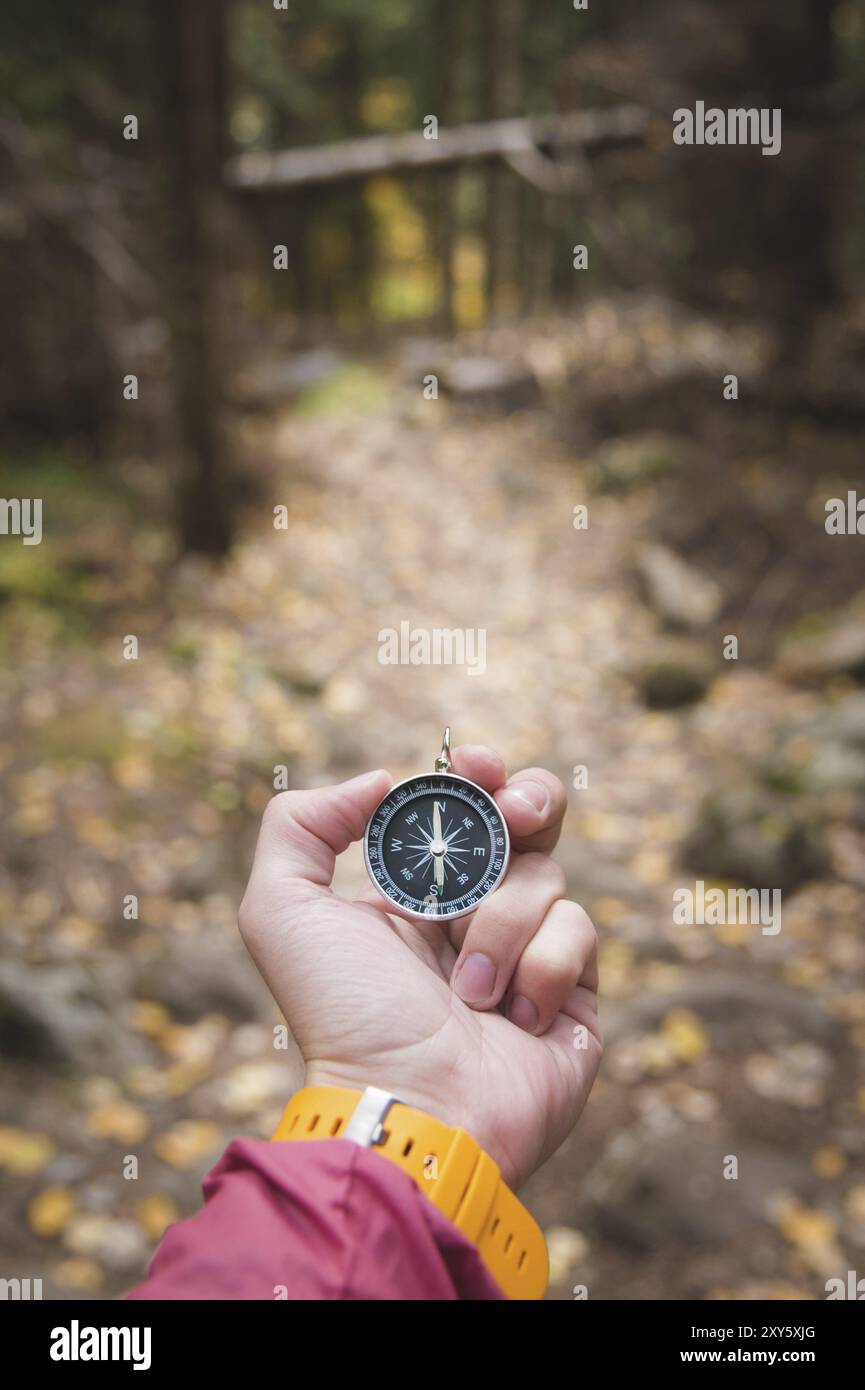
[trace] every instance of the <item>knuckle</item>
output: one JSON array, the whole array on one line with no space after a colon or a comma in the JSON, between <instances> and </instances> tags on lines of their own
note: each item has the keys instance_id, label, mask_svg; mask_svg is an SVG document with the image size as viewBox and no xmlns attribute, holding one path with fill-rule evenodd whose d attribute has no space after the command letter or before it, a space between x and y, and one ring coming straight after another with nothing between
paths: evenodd
<instances>
[{"instance_id":1,"label":"knuckle","mask_svg":"<svg viewBox=\"0 0 865 1390\"><path fill-rule=\"evenodd\" d=\"M239 933L244 942L251 940L254 934L255 922L255 914L247 892L240 903L237 917Z\"/></svg>"},{"instance_id":2,"label":"knuckle","mask_svg":"<svg viewBox=\"0 0 865 1390\"><path fill-rule=\"evenodd\" d=\"M536 993L545 994L553 990L560 990L574 982L575 971L572 961L543 947L539 943L530 949L525 965L531 980L531 988Z\"/></svg>"},{"instance_id":3,"label":"knuckle","mask_svg":"<svg viewBox=\"0 0 865 1390\"><path fill-rule=\"evenodd\" d=\"M292 818L295 802L295 795L290 791L283 791L275 794L266 805L263 815L263 824L278 827L284 824Z\"/></svg>"},{"instance_id":4,"label":"knuckle","mask_svg":"<svg viewBox=\"0 0 865 1390\"><path fill-rule=\"evenodd\" d=\"M589 942L592 949L598 944L598 932L593 922L583 907L577 903L569 904L574 910L574 928L579 935Z\"/></svg>"},{"instance_id":5,"label":"knuckle","mask_svg":"<svg viewBox=\"0 0 865 1390\"><path fill-rule=\"evenodd\" d=\"M559 864L548 856L539 852L530 852L523 856L524 871L530 875L539 889L552 898L561 897L565 890L566 881L564 872Z\"/></svg>"}]
</instances>

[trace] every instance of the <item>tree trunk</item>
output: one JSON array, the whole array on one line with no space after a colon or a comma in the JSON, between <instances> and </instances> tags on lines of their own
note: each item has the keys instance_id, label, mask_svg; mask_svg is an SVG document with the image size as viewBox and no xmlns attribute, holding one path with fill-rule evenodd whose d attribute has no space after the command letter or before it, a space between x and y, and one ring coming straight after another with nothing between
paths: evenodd
<instances>
[{"instance_id":1,"label":"tree trunk","mask_svg":"<svg viewBox=\"0 0 865 1390\"><path fill-rule=\"evenodd\" d=\"M514 174L496 164L487 172L485 220L486 265L485 296L488 317L494 320L509 287L515 287L516 273L518 204ZM492 119L519 115L521 96L521 69L520 32L522 0L485 0L485 25L489 46L487 115Z\"/></svg>"},{"instance_id":2,"label":"tree trunk","mask_svg":"<svg viewBox=\"0 0 865 1390\"><path fill-rule=\"evenodd\" d=\"M221 416L222 390L221 314L218 299L222 213L222 169L225 150L225 74L224 51L226 0L149 0L153 107L157 130L156 152L162 184L158 215L163 234L162 274L170 339L179 459L177 518L181 550L220 555L228 550L232 537L232 500L229 494L225 441Z\"/></svg>"},{"instance_id":3,"label":"tree trunk","mask_svg":"<svg viewBox=\"0 0 865 1390\"><path fill-rule=\"evenodd\" d=\"M440 270L440 317L442 329L451 334L456 328L454 260L457 230L457 210L458 172L449 172L441 176L434 234L436 252ZM437 0L434 6L434 29L433 46L437 75L435 106L433 112L438 118L440 127L457 122L456 48L459 30L459 6L456 0Z\"/></svg>"}]
</instances>

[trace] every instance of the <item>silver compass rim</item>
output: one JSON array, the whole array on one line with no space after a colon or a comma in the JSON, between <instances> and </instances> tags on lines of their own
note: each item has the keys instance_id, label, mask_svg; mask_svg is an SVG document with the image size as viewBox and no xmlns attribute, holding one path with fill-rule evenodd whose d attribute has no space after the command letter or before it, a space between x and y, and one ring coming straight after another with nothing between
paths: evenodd
<instances>
[{"instance_id":1,"label":"silver compass rim","mask_svg":"<svg viewBox=\"0 0 865 1390\"><path fill-rule=\"evenodd\" d=\"M366 823L363 835L363 847L364 859L369 879L379 895L389 906L391 911L406 918L427 923L437 923L452 922L473 914L499 889L509 869L511 847L509 831L504 813L497 806L504 831L505 842L503 867L495 884L477 905L451 913L425 913L397 905L378 883L372 871L368 853L370 828L381 804L402 786L426 778L447 778L464 784L479 792L496 806L492 793L472 780L452 772L437 772L431 773L419 772L402 779L391 787L386 795L380 799Z\"/></svg>"}]
</instances>

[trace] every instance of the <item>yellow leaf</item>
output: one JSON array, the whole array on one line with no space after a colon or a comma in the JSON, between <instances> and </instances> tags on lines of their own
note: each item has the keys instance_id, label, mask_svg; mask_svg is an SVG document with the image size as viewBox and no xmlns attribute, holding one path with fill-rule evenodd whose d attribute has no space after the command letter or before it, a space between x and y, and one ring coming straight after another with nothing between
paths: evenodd
<instances>
[{"instance_id":1,"label":"yellow leaf","mask_svg":"<svg viewBox=\"0 0 865 1390\"><path fill-rule=\"evenodd\" d=\"M183 1121L157 1138L154 1145L157 1155L173 1167L183 1169L194 1167L206 1156L212 1153L220 1143L221 1133L218 1127L209 1121Z\"/></svg>"},{"instance_id":2,"label":"yellow leaf","mask_svg":"<svg viewBox=\"0 0 865 1390\"><path fill-rule=\"evenodd\" d=\"M101 1137L114 1139L123 1144L135 1144L141 1142L150 1131L150 1120L140 1109L125 1101L117 1101L98 1106L87 1115L87 1127L92 1133Z\"/></svg>"},{"instance_id":3,"label":"yellow leaf","mask_svg":"<svg viewBox=\"0 0 865 1390\"><path fill-rule=\"evenodd\" d=\"M112 769L115 780L120 786L130 790L146 790L153 784L153 772L149 761L140 754L131 752L124 754L115 760Z\"/></svg>"},{"instance_id":4,"label":"yellow leaf","mask_svg":"<svg viewBox=\"0 0 865 1390\"><path fill-rule=\"evenodd\" d=\"M135 1031L153 1039L158 1039L165 1029L171 1026L172 1021L169 1013L161 1004L151 1001L137 1000L132 1009L132 1026Z\"/></svg>"},{"instance_id":5,"label":"yellow leaf","mask_svg":"<svg viewBox=\"0 0 865 1390\"><path fill-rule=\"evenodd\" d=\"M592 916L598 926L613 927L625 914L627 910L626 904L620 899L613 897L603 897L596 900L593 906Z\"/></svg>"},{"instance_id":6,"label":"yellow leaf","mask_svg":"<svg viewBox=\"0 0 865 1390\"><path fill-rule=\"evenodd\" d=\"M208 1075L210 1065L206 1062L177 1062L168 1067L162 1074L164 1094L170 1097L176 1097L184 1095L204 1077Z\"/></svg>"},{"instance_id":7,"label":"yellow leaf","mask_svg":"<svg viewBox=\"0 0 865 1390\"><path fill-rule=\"evenodd\" d=\"M99 940L102 934L100 926L96 923L80 916L70 914L62 918L58 924L56 940L64 947L73 951L81 952L91 949Z\"/></svg>"},{"instance_id":8,"label":"yellow leaf","mask_svg":"<svg viewBox=\"0 0 865 1390\"><path fill-rule=\"evenodd\" d=\"M166 1228L179 1219L179 1213L172 1199L165 1194L155 1193L142 1198L136 1205L135 1212L137 1221L153 1241L160 1240Z\"/></svg>"},{"instance_id":9,"label":"yellow leaf","mask_svg":"<svg viewBox=\"0 0 865 1390\"><path fill-rule=\"evenodd\" d=\"M43 1133L27 1132L9 1127L0 1127L0 1165L13 1173L26 1176L38 1172L52 1160L56 1151L53 1141Z\"/></svg>"},{"instance_id":10,"label":"yellow leaf","mask_svg":"<svg viewBox=\"0 0 865 1390\"><path fill-rule=\"evenodd\" d=\"M47 1238L55 1236L63 1230L69 1221L75 1209L75 1201L72 1192L67 1187L53 1186L45 1189L29 1202L28 1212L31 1228L36 1234Z\"/></svg>"},{"instance_id":11,"label":"yellow leaf","mask_svg":"<svg viewBox=\"0 0 865 1390\"><path fill-rule=\"evenodd\" d=\"M843 1152L835 1146L824 1146L816 1150L812 1156L812 1165L815 1171L820 1177L829 1179L837 1177L845 1170L847 1161Z\"/></svg>"},{"instance_id":12,"label":"yellow leaf","mask_svg":"<svg viewBox=\"0 0 865 1390\"><path fill-rule=\"evenodd\" d=\"M817 1273L830 1272L843 1259L836 1241L837 1226L833 1219L823 1212L803 1206L795 1197L783 1194L775 1204L774 1221L780 1232L799 1252L806 1264Z\"/></svg>"},{"instance_id":13,"label":"yellow leaf","mask_svg":"<svg viewBox=\"0 0 865 1390\"><path fill-rule=\"evenodd\" d=\"M670 1040L660 1033L648 1034L639 1041L639 1056L643 1070L653 1075L663 1075L675 1068L678 1058Z\"/></svg>"},{"instance_id":14,"label":"yellow leaf","mask_svg":"<svg viewBox=\"0 0 865 1390\"><path fill-rule=\"evenodd\" d=\"M192 1025L170 1024L159 1038L160 1046L168 1053L182 1063L194 1066L210 1063L218 1046L223 1040L229 1028L228 1021L217 1015L209 1015Z\"/></svg>"},{"instance_id":15,"label":"yellow leaf","mask_svg":"<svg viewBox=\"0 0 865 1390\"><path fill-rule=\"evenodd\" d=\"M793 987L805 989L814 989L825 979L828 968L826 962L814 956L805 956L798 960L791 960L784 967L784 977Z\"/></svg>"},{"instance_id":16,"label":"yellow leaf","mask_svg":"<svg viewBox=\"0 0 865 1390\"><path fill-rule=\"evenodd\" d=\"M846 1215L852 1220L859 1222L865 1222L865 1185L857 1185L848 1191L845 1197L844 1206Z\"/></svg>"},{"instance_id":17,"label":"yellow leaf","mask_svg":"<svg viewBox=\"0 0 865 1390\"><path fill-rule=\"evenodd\" d=\"M130 1092L135 1095L148 1098L163 1097L166 1093L164 1073L155 1067L149 1066L140 1066L133 1069L124 1076L124 1083Z\"/></svg>"},{"instance_id":18,"label":"yellow leaf","mask_svg":"<svg viewBox=\"0 0 865 1390\"><path fill-rule=\"evenodd\" d=\"M116 858L122 850L124 844L109 819L96 814L88 814L78 818L75 824L75 829L79 839L84 843L98 850L107 858Z\"/></svg>"},{"instance_id":19,"label":"yellow leaf","mask_svg":"<svg viewBox=\"0 0 865 1390\"><path fill-rule=\"evenodd\" d=\"M220 1083L220 1097L223 1107L233 1115L246 1115L252 1113L268 1102L284 1095L286 1087L285 1069L282 1065L265 1059L242 1063L225 1076Z\"/></svg>"},{"instance_id":20,"label":"yellow leaf","mask_svg":"<svg viewBox=\"0 0 865 1390\"><path fill-rule=\"evenodd\" d=\"M701 1020L692 1010L682 1008L673 1010L664 1018L661 1031L663 1036L670 1045L680 1061L691 1063L699 1060L709 1052L710 1043L708 1036Z\"/></svg>"},{"instance_id":21,"label":"yellow leaf","mask_svg":"<svg viewBox=\"0 0 865 1390\"><path fill-rule=\"evenodd\" d=\"M569 1278L573 1269L586 1258L589 1248L588 1240L580 1231L563 1226L554 1226L544 1232L549 1256L551 1284L560 1284Z\"/></svg>"},{"instance_id":22,"label":"yellow leaf","mask_svg":"<svg viewBox=\"0 0 865 1390\"><path fill-rule=\"evenodd\" d=\"M724 946L739 947L746 945L750 939L752 928L748 922L728 922L718 926L715 930L717 938Z\"/></svg>"},{"instance_id":23,"label":"yellow leaf","mask_svg":"<svg viewBox=\"0 0 865 1390\"><path fill-rule=\"evenodd\" d=\"M81 1257L71 1257L60 1262L53 1271L54 1281L61 1287L84 1292L98 1292L103 1285L104 1277L102 1269L95 1261Z\"/></svg>"},{"instance_id":24,"label":"yellow leaf","mask_svg":"<svg viewBox=\"0 0 865 1390\"><path fill-rule=\"evenodd\" d=\"M670 855L664 850L656 849L639 851L634 857L632 864L633 871L639 880L647 885L654 886L663 883L671 872Z\"/></svg>"},{"instance_id":25,"label":"yellow leaf","mask_svg":"<svg viewBox=\"0 0 865 1390\"><path fill-rule=\"evenodd\" d=\"M38 800L20 807L15 814L14 823L17 829L24 835L39 836L46 833L53 827L55 820L55 808L50 802L43 800Z\"/></svg>"}]
</instances>

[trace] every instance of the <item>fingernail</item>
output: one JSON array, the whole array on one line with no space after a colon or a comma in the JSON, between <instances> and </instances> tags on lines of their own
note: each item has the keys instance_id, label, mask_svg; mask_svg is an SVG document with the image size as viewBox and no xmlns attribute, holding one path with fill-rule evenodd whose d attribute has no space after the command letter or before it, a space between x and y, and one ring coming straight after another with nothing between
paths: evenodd
<instances>
[{"instance_id":1,"label":"fingernail","mask_svg":"<svg viewBox=\"0 0 865 1390\"><path fill-rule=\"evenodd\" d=\"M524 780L509 783L507 789L537 811L542 812L546 810L549 802L549 792L546 786L535 780Z\"/></svg>"},{"instance_id":2,"label":"fingernail","mask_svg":"<svg viewBox=\"0 0 865 1390\"><path fill-rule=\"evenodd\" d=\"M485 954L475 953L466 957L454 981L454 989L462 1000L469 1004L479 1004L488 1000L494 991L496 979L496 966Z\"/></svg>"},{"instance_id":3,"label":"fingernail","mask_svg":"<svg viewBox=\"0 0 865 1390\"><path fill-rule=\"evenodd\" d=\"M511 1001L507 1016L511 1022L525 1031L532 1032L538 1025L538 1011L536 1007L526 996L516 995Z\"/></svg>"}]
</instances>

